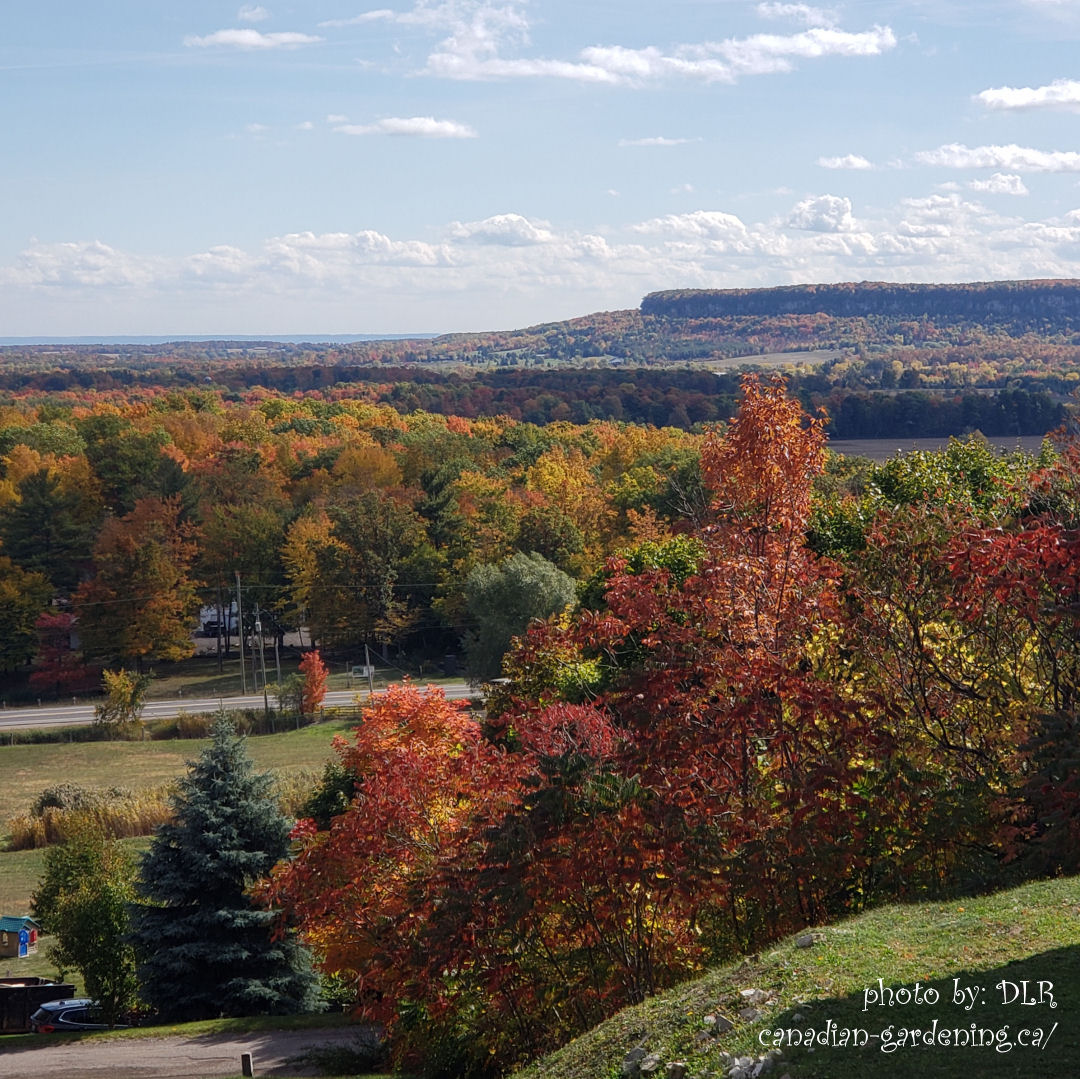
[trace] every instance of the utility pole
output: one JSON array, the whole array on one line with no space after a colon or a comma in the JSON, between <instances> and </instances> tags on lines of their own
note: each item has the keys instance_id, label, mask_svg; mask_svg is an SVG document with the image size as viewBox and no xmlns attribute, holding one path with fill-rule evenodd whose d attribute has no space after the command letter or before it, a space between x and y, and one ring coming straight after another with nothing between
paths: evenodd
<instances>
[{"instance_id":1,"label":"utility pole","mask_svg":"<svg viewBox=\"0 0 1080 1079\"><path fill-rule=\"evenodd\" d=\"M374 691L373 680L373 669L370 663L370 656L368 644L365 641L365 666L369 684L369 700L373 695Z\"/></svg>"},{"instance_id":2,"label":"utility pole","mask_svg":"<svg viewBox=\"0 0 1080 1079\"><path fill-rule=\"evenodd\" d=\"M239 571L235 571L237 591L237 607L240 666L242 682L242 692L245 697L247 693L246 682L246 673L244 663L243 641L244 629L243 622L241 588L241 580Z\"/></svg>"},{"instance_id":3,"label":"utility pole","mask_svg":"<svg viewBox=\"0 0 1080 1079\"><path fill-rule=\"evenodd\" d=\"M262 631L262 625L259 608L256 605L254 627L258 636L262 673L262 686L264 702L264 710L267 721L273 730L273 722L270 716L270 711L268 701L264 645Z\"/></svg>"},{"instance_id":4,"label":"utility pole","mask_svg":"<svg viewBox=\"0 0 1080 1079\"><path fill-rule=\"evenodd\" d=\"M223 665L222 642L222 637L224 610L222 596L222 583L220 575L218 579L217 596L217 631L216 638L218 671L219 675L222 673ZM228 626L226 621L225 628L227 634Z\"/></svg>"},{"instance_id":5,"label":"utility pole","mask_svg":"<svg viewBox=\"0 0 1080 1079\"><path fill-rule=\"evenodd\" d=\"M280 715L282 710L280 692L283 684L282 679L279 643L280 634L275 631L274 638L274 648L277 683L279 688L278 711Z\"/></svg>"}]
</instances>

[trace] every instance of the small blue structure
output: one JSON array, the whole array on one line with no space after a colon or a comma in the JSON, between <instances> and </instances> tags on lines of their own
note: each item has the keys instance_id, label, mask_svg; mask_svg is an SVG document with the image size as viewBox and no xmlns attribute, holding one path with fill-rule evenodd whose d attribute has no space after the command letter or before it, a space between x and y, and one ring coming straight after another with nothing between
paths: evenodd
<instances>
[{"instance_id":1,"label":"small blue structure","mask_svg":"<svg viewBox=\"0 0 1080 1079\"><path fill-rule=\"evenodd\" d=\"M41 927L34 919L27 916L20 917L2 916L0 920L0 958L23 958L36 953Z\"/></svg>"}]
</instances>

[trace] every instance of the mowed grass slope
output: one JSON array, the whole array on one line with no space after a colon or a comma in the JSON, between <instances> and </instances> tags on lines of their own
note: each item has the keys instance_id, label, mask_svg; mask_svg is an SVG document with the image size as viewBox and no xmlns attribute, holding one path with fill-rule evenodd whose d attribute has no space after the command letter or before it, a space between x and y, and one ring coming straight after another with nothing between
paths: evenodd
<instances>
[{"instance_id":1,"label":"mowed grass slope","mask_svg":"<svg viewBox=\"0 0 1080 1079\"><path fill-rule=\"evenodd\" d=\"M800 949L792 938L746 960L728 965L623 1012L550 1056L515 1074L514 1079L610 1079L619 1075L626 1053L639 1045L667 1061L686 1061L689 1075L725 1076L730 1068L721 1055L763 1057L780 1030L827 1031L830 1019L838 1029L865 1030L870 1038L865 1048L841 1048L831 1043L810 1048L785 1048L771 1075L800 1079L936 1079L940 1077L1059 1079L1080 1074L1080 877L1034 883L985 897L884 907L835 925L813 929L813 946ZM900 1029L931 1031L936 1029L993 1031L993 1043L983 1047L939 1044L913 1046ZM874 1003L864 992L879 989L879 978L885 988L930 989L939 996L936 1003ZM747 1005L741 990L761 989L769 1002L758 1005L762 1017L750 1021L738 1015ZM720 1037L706 1036L706 1016L723 1016L735 1026ZM952 1001L958 987L978 990L970 1011ZM1019 1045L1022 1030L1032 1043L1041 1029L1042 1047ZM883 1051L904 1038L909 1044Z\"/></svg>"}]
</instances>

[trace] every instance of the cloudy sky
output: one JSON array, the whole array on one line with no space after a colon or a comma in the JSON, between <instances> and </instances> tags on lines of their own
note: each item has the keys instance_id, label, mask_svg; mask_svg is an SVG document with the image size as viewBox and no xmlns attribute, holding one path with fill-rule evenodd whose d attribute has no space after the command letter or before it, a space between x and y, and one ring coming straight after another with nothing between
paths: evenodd
<instances>
[{"instance_id":1,"label":"cloudy sky","mask_svg":"<svg viewBox=\"0 0 1080 1079\"><path fill-rule=\"evenodd\" d=\"M227 3L209 0L7 0L0 8L0 198L0 335L239 334L430 332L507 328L636 305L647 291L677 287L731 287L843 280L955 281L1080 275L1080 0L869 0L828 5L730 0L405 0Z\"/></svg>"}]
</instances>

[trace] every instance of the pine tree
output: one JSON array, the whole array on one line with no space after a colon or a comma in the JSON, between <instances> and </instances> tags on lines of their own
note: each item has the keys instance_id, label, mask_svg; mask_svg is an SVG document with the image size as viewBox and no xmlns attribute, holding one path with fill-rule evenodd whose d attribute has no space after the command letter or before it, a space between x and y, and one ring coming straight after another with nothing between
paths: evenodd
<instances>
[{"instance_id":1,"label":"pine tree","mask_svg":"<svg viewBox=\"0 0 1080 1079\"><path fill-rule=\"evenodd\" d=\"M213 728L213 742L191 766L173 800L176 820L161 827L143 857L137 891L144 901L133 910L134 938L144 999L166 1020L189 1020L225 1016L297 1013L316 1008L316 984L308 955L291 934L274 934L277 915L252 903L248 889L288 852L289 825L270 797L271 776L255 773L243 741L223 716Z\"/></svg>"}]
</instances>

